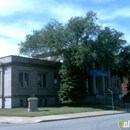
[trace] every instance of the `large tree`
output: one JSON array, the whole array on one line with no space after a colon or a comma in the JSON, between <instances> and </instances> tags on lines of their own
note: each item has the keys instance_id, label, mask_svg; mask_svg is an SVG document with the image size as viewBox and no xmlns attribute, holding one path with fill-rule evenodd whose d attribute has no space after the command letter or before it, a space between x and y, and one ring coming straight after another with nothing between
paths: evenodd
<instances>
[{"instance_id":1,"label":"large tree","mask_svg":"<svg viewBox=\"0 0 130 130\"><path fill-rule=\"evenodd\" d=\"M67 59L67 57L63 60L65 60L60 71L61 77L60 87L59 96L62 103L67 104L71 104L80 103L85 99L86 95L86 89L85 85L86 75L84 67L86 66L82 65L82 67L78 66L75 65L73 59L72 59L68 57ZM68 56L73 57L73 53L71 49Z\"/></svg>"},{"instance_id":2,"label":"large tree","mask_svg":"<svg viewBox=\"0 0 130 130\"><path fill-rule=\"evenodd\" d=\"M62 66L60 71L61 79L60 87L59 96L63 104L64 103L78 103L84 100L85 94L85 82L87 75L89 71L92 67L92 63L96 61L96 63L101 64L105 69L109 67L109 69L115 69L119 61L118 55L122 46L125 42L122 39L123 34L113 29L108 28L102 29L97 23L98 18L95 12L89 11L85 17L76 17L72 18L64 25L55 20L50 22L40 30L33 31L33 34L26 36L26 40L20 44L20 53L26 55L37 58L43 58L49 56L53 58L61 58L63 61Z\"/></svg>"},{"instance_id":3,"label":"large tree","mask_svg":"<svg viewBox=\"0 0 130 130\"><path fill-rule=\"evenodd\" d=\"M27 55L31 57L43 58L44 56L48 55L54 57L59 56L63 58L68 54L67 50L72 47L73 49L73 45L79 46L83 46L86 48L86 52L89 48L89 45L91 45L91 43L97 35L97 34L100 29L100 28L96 22L97 22L97 18L96 13L92 12L88 12L85 17L75 17L70 19L67 24L63 25L57 21L55 20L53 20L50 22L40 30L37 30L33 31L33 34L27 35L25 41L20 43L20 48L19 50L20 54Z\"/></svg>"},{"instance_id":4,"label":"large tree","mask_svg":"<svg viewBox=\"0 0 130 130\"><path fill-rule=\"evenodd\" d=\"M113 70L115 71L120 61L119 54L126 42L127 41L123 40L123 33L119 32L114 29L113 29L106 27L105 28L100 30L97 38L94 44L94 46L92 46L92 47L95 52L95 56L96 54L95 59L96 63L100 65L99 67L103 69L108 70L108 69Z\"/></svg>"},{"instance_id":5,"label":"large tree","mask_svg":"<svg viewBox=\"0 0 130 130\"><path fill-rule=\"evenodd\" d=\"M92 12L88 12L85 17L75 17L70 19L67 24L63 25L55 20L52 21L45 26L45 27L38 31L33 31L33 35L28 35L26 36L26 40L20 44L20 53L23 54L33 57L42 58L45 56L50 56L53 58L62 58L63 62L60 72L61 78L60 88L59 95L62 102L63 103L73 103L80 102L84 99L85 95L85 75L83 75L86 71L85 69L90 67L88 66L91 61L91 57L93 57L93 53L91 50L91 45L95 40L100 29L100 27L96 24L97 18L96 13ZM67 94L67 98L64 98L65 94L66 92Z\"/></svg>"}]
</instances>

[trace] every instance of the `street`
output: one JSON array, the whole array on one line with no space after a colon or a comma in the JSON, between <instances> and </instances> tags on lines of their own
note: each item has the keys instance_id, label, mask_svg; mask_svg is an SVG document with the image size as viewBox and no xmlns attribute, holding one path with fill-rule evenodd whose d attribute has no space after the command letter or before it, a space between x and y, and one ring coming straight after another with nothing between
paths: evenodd
<instances>
[{"instance_id":1,"label":"street","mask_svg":"<svg viewBox=\"0 0 130 130\"><path fill-rule=\"evenodd\" d=\"M111 115L101 116L93 117L83 118L67 120L55 121L48 122L44 122L33 124L4 124L0 124L0 130L119 130L118 124L123 118L126 121L130 120L130 113L127 113L123 114L119 114ZM130 129L130 128L122 128L126 130Z\"/></svg>"}]
</instances>

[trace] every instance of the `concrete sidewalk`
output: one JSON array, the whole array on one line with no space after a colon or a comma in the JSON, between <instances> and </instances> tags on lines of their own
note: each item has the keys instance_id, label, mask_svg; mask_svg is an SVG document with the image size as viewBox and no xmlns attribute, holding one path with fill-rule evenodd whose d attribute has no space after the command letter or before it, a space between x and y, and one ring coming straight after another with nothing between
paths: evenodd
<instances>
[{"instance_id":1,"label":"concrete sidewalk","mask_svg":"<svg viewBox=\"0 0 130 130\"><path fill-rule=\"evenodd\" d=\"M104 111L88 112L81 113L69 114L53 115L48 116L32 117L9 117L1 116L0 119L0 123L13 123L17 124L32 123L45 122L50 121L65 120L70 119L83 118L87 117L100 116L114 114L119 114L128 112L126 110L122 110L123 111Z\"/></svg>"}]
</instances>

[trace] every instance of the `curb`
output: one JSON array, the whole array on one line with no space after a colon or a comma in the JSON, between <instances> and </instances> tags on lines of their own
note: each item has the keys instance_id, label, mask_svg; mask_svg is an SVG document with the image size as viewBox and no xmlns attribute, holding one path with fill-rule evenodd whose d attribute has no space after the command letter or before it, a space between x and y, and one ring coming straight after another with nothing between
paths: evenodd
<instances>
[{"instance_id":1,"label":"curb","mask_svg":"<svg viewBox=\"0 0 130 130\"><path fill-rule=\"evenodd\" d=\"M50 122L55 121L70 120L74 119L87 118L91 117L104 116L109 115L122 114L130 112L128 111L116 111L114 114L111 110L110 112L106 113L108 112L105 112L101 114L99 113L100 114L96 113L91 113L90 115L90 113L87 115L88 114L84 115L82 114L84 113L76 113L70 114L56 115L51 115L49 116L53 116L49 118L49 117L47 117L49 119L46 119L46 116L45 118L44 116L42 120L42 117L36 117L32 117L32 121L30 117L25 121L24 120L20 122L18 122L15 118L16 122L14 121L15 122L10 121L12 120L8 121L6 119L1 122L0 123L1 124L31 124L35 123ZM11 118L10 116L9 118ZM51 119L52 118L54 119Z\"/></svg>"},{"instance_id":2,"label":"curb","mask_svg":"<svg viewBox=\"0 0 130 130\"><path fill-rule=\"evenodd\" d=\"M87 115L89 116L85 115L87 116L75 117L67 117L63 119L52 119L44 120L36 122L37 123L47 122L58 121L66 120L77 119L83 118L96 117L100 116L113 115L120 114L129 113L124 111L120 113L109 113L96 115Z\"/></svg>"}]
</instances>

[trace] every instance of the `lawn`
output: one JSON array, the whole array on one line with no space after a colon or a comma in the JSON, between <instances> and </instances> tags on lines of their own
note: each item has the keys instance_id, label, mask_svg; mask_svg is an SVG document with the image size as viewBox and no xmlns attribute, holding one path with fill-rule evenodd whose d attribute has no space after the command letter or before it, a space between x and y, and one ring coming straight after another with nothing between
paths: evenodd
<instances>
[{"instance_id":1,"label":"lawn","mask_svg":"<svg viewBox=\"0 0 130 130\"><path fill-rule=\"evenodd\" d=\"M97 106L93 105L95 106L88 106L72 107L65 106L55 107L39 107L37 112L28 112L28 108L20 108L4 109L0 109L0 116L14 116L29 117L44 116L49 115L64 114L74 113L87 112L98 111L107 110L111 110L111 107L101 106L102 105L98 106Z\"/></svg>"}]
</instances>

